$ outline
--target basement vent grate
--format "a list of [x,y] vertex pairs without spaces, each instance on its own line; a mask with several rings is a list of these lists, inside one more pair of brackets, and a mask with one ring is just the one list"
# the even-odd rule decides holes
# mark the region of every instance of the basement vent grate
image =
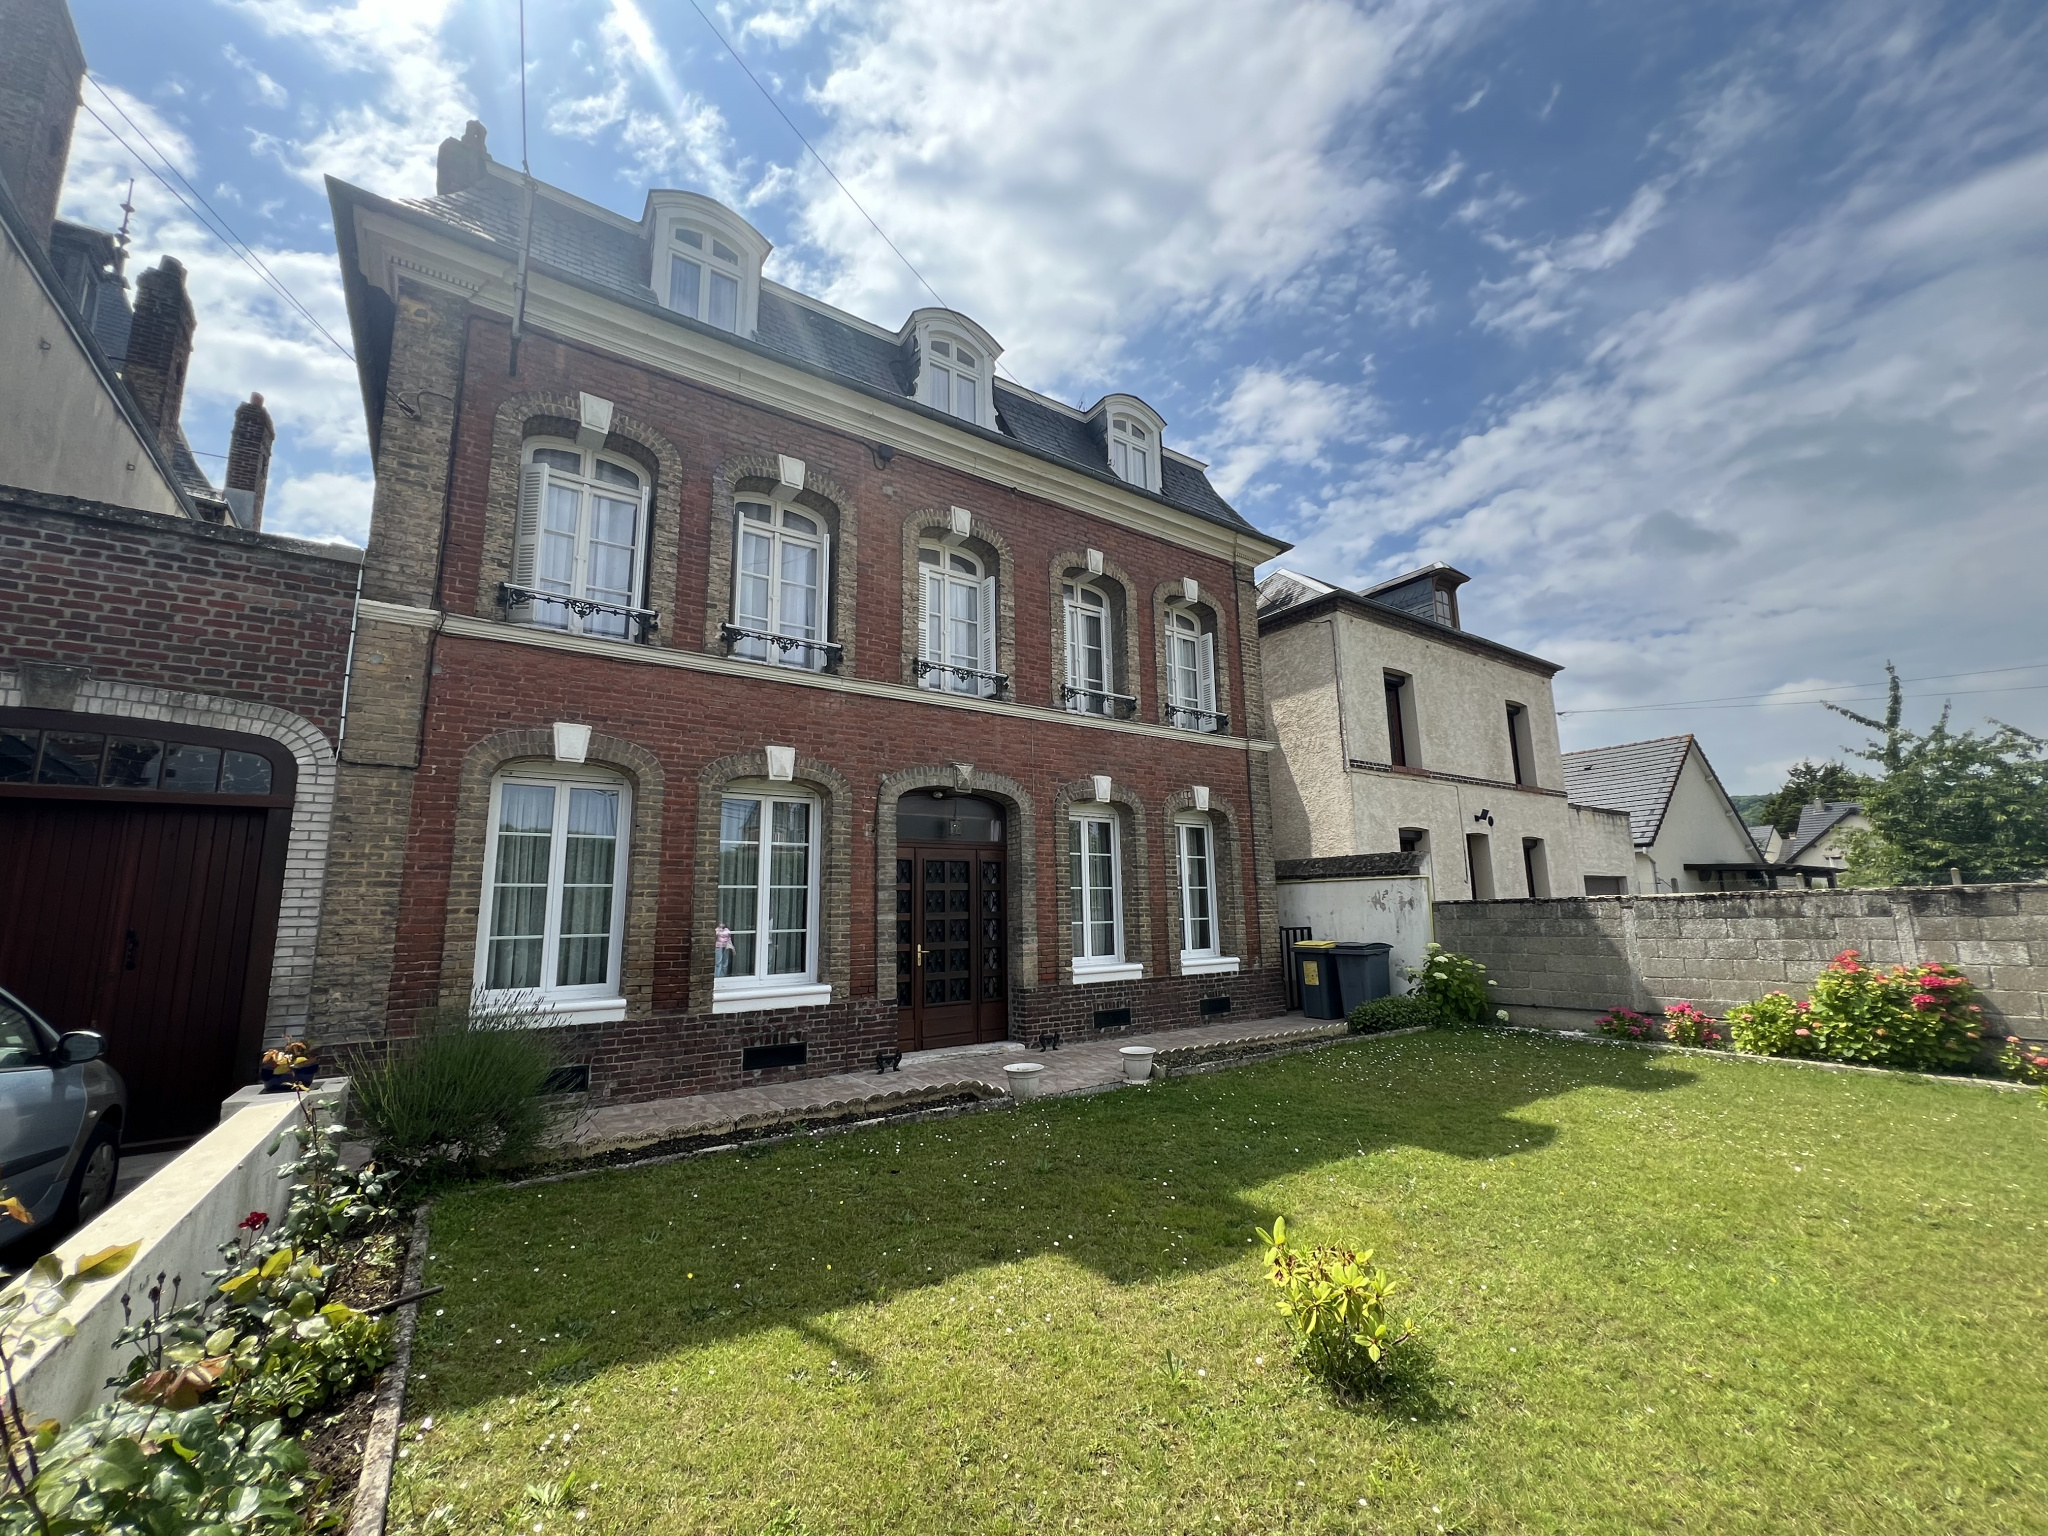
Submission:
[[1199,1005],[1199,1013],[1204,1016],[1226,1014],[1232,1011],[1232,999],[1228,996],[1215,996],[1201,999]]
[[1129,1026],[1131,1022],[1131,1009],[1124,1008],[1096,1010],[1093,1016],[1094,1028],[1101,1029]]
[[752,1071],[805,1065],[807,1061],[807,1045],[804,1041],[744,1047],[743,1052],[742,1067],[744,1071]]

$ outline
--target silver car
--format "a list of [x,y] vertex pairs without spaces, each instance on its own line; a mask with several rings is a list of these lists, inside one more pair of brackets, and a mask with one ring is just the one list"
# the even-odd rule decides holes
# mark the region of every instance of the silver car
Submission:
[[[119,1170],[121,1129],[127,1106],[125,1083],[103,1058],[104,1042],[100,1034],[82,1031],[61,1034],[9,992],[0,988],[0,1189],[26,1207],[37,1225],[52,1224],[61,1228],[89,1221],[111,1202]],[[0,1251],[31,1229],[9,1215],[0,1214]]]

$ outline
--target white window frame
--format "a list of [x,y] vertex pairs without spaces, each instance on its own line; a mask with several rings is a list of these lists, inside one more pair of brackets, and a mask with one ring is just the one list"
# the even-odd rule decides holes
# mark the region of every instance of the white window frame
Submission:
[[[724,785],[719,796],[719,865],[712,896],[712,922],[718,924],[722,882],[724,805],[728,800],[751,800],[761,802],[755,896],[756,969],[752,975],[713,977],[713,1013],[723,1013],[822,1005],[831,1002],[832,986],[819,980],[822,919],[819,905],[823,804],[816,795],[786,783],[744,780]],[[774,803],[807,805],[809,829],[807,861],[805,968],[799,973],[768,973],[763,969],[768,961],[769,872]]]
[[1160,484],[1159,473],[1160,442],[1157,428],[1133,412],[1125,410],[1112,410],[1110,418],[1109,443],[1112,469],[1122,480],[1148,490],[1157,490]]
[[[1064,700],[1068,711],[1114,718],[1116,709],[1115,666],[1117,642],[1114,605],[1106,588],[1084,577],[1063,578],[1062,595],[1065,629],[1065,684],[1077,691],[1089,687],[1082,670],[1083,633],[1089,619],[1100,618],[1102,673],[1100,692],[1079,693]],[[1093,596],[1098,602],[1089,605],[1082,597],[1083,592]]]
[[[494,777],[490,793],[473,972],[475,988],[487,998],[527,1004],[557,1024],[609,1022],[625,1018],[622,968],[624,921],[628,890],[633,805],[631,785],[619,775],[562,764],[535,764],[507,769]],[[533,988],[488,988],[487,983],[498,883],[496,879],[503,792],[507,785],[551,788],[555,793],[542,941],[541,984]],[[564,846],[568,833],[568,792],[575,789],[604,789],[619,796],[606,982],[563,986],[551,980],[559,971]]]
[[[1166,617],[1168,711],[1167,724],[1204,733],[1216,733],[1222,726],[1217,714],[1215,632],[1204,627],[1197,612],[1184,606],[1169,605]],[[1191,692],[1185,686],[1189,673],[1195,681]],[[1180,719],[1177,712],[1187,712],[1194,718]]]
[[[920,399],[934,408],[972,424],[990,426],[992,391],[993,357],[981,343],[951,331],[935,329],[925,334],[920,346]],[[963,367],[959,355],[964,348],[973,361]]]
[[[815,549],[818,553],[817,634],[808,637],[813,643],[784,649],[767,641],[735,640],[730,652],[734,657],[804,670],[822,671],[829,658],[832,588],[831,539],[825,519],[815,511],[781,495],[736,497],[733,514],[731,621],[734,626],[783,635],[781,553],[786,543]],[[744,544],[749,535],[769,540],[768,613],[760,624],[742,618],[741,583],[745,579]],[[816,526],[815,535],[787,527],[785,519],[792,513]],[[772,516],[766,523],[746,517],[745,508],[767,506]]]
[[[987,569],[990,563],[965,547],[942,540],[921,540],[917,549],[918,615],[918,655],[928,668],[916,682],[925,689],[987,697],[996,697],[997,623],[997,574]],[[948,599],[954,592],[972,592],[977,614],[976,646],[970,654],[951,647],[952,622]],[[954,570],[952,562],[956,558],[973,564],[974,574]],[[950,667],[961,667],[990,675],[983,677],[963,677]],[[926,555],[936,555],[936,563],[927,560]]]
[[[1070,904],[1069,925],[1071,972],[1075,984],[1135,979],[1143,976],[1142,964],[1125,960],[1125,937],[1121,819],[1114,810],[1105,807],[1070,812],[1066,870]],[[1080,832],[1082,862],[1080,888],[1076,893],[1075,842],[1077,829],[1092,825],[1107,825],[1110,860],[1109,891],[1114,922],[1112,954],[1106,955],[1081,954],[1089,939],[1080,946],[1072,944],[1075,926],[1087,934],[1092,928],[1086,898],[1095,888],[1088,879],[1087,832]]]
[[[661,291],[665,307],[718,329],[739,334],[746,320],[748,275],[745,255],[724,233],[705,223],[679,219],[670,225],[667,240],[668,259]],[[694,309],[679,304],[675,288],[679,266],[694,265],[698,270],[698,289]],[[731,282],[732,312],[730,325],[714,317],[713,292],[716,278]],[[720,248],[730,253],[730,260],[719,254]],[[688,237],[695,237],[702,243],[691,245]]]
[[[1224,953],[1222,909],[1220,897],[1219,845],[1214,818],[1194,814],[1177,817],[1174,826],[1174,862],[1180,909],[1180,970],[1183,975],[1228,974],[1240,970],[1240,959]],[[1206,889],[1210,943],[1205,947],[1190,948],[1191,929],[1189,833],[1200,832],[1205,850],[1202,859]]]
[[[567,598],[603,602],[640,614],[646,578],[651,496],[650,476],[644,467],[622,456],[584,450],[571,440],[536,437],[523,444],[510,585],[529,591],[540,590],[543,539],[552,531],[545,528],[545,515],[553,491],[567,491],[577,496],[577,524]],[[593,527],[593,500],[599,498],[637,504],[630,579],[623,602],[617,601],[617,589],[606,588],[594,598],[589,584]],[[635,619],[603,612],[581,617],[562,604],[543,597],[508,609],[511,622],[610,639],[639,640]],[[534,460],[543,451],[578,455],[582,466],[578,474]],[[637,490],[599,479],[595,468],[602,461],[636,477]]]

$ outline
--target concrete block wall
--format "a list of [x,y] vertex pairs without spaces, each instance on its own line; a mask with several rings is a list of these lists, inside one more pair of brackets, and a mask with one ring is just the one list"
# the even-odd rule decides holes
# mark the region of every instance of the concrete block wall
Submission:
[[1959,965],[1981,990],[1990,1033],[2048,1037],[2048,883],[1951,887],[1775,891],[1437,904],[1437,941],[1487,964],[1500,1004],[1530,1024],[1581,1027],[1592,1014],[1620,1005],[1651,1012],[1683,999],[1715,1012],[1777,989],[1802,998],[1813,976],[1843,949],[1856,948],[1872,965],[1934,961]]

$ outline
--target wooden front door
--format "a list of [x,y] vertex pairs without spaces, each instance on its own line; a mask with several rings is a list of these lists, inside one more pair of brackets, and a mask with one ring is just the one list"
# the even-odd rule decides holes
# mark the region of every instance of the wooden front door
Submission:
[[1007,1037],[1007,915],[1005,853],[1001,846],[942,844],[900,844],[897,860],[897,988],[900,1048],[916,1050],[1000,1040]]

